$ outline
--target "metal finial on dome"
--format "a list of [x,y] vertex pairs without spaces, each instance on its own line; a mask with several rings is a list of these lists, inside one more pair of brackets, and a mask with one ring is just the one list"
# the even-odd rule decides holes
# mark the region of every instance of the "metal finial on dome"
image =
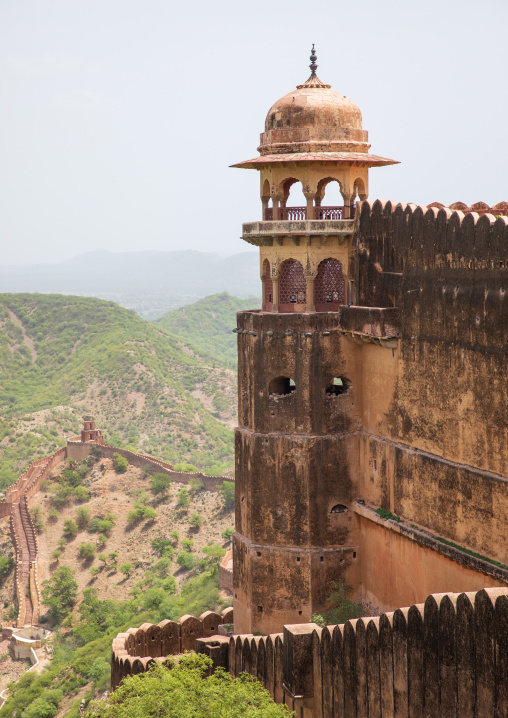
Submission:
[[311,62],[310,66],[311,72],[311,78],[317,77],[316,76],[316,70],[318,66],[316,63],[317,57],[314,44],[313,42],[310,58]]
[[317,57],[315,49],[315,45],[313,43],[310,58],[311,62],[310,66],[311,74],[307,81],[303,84],[297,86],[297,90],[298,89],[309,87],[316,88],[330,88],[331,86],[324,83],[317,77],[316,71],[318,66],[316,63]]

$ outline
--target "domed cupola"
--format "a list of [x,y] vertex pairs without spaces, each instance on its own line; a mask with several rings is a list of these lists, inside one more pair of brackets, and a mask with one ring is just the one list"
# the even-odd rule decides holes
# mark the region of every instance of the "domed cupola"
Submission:
[[297,152],[369,152],[368,133],[362,129],[362,117],[360,109],[349,99],[321,81],[316,75],[317,59],[313,46],[311,57],[311,74],[308,80],[281,98],[270,109],[265,120],[265,132],[261,134],[261,143],[258,149],[261,155],[277,154]]

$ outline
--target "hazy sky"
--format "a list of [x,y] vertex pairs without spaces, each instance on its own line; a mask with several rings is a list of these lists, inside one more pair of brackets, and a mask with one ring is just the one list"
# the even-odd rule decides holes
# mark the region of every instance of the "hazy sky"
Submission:
[[316,43],[320,78],[359,104],[374,153],[400,160],[402,165],[370,170],[370,197],[422,203],[484,200],[490,203],[508,199],[507,95],[506,91],[508,0],[420,0],[364,0],[360,2],[281,0],[274,2],[143,0],[0,0],[0,233],[3,264],[61,261],[86,251],[189,248],[237,253],[250,247],[239,240],[242,222],[260,218],[258,172],[227,168],[230,164],[255,156],[266,114],[273,102],[307,79],[311,43]]

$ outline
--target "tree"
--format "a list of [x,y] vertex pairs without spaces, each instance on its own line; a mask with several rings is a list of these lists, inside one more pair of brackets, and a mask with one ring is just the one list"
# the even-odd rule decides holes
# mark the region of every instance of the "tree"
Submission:
[[157,473],[152,476],[150,480],[151,490],[154,495],[158,496],[162,499],[167,496],[167,494],[171,485],[171,479],[168,475],[161,473]]
[[177,507],[183,509],[187,509],[190,504],[189,492],[185,487],[179,490],[177,497]]
[[115,692],[105,701],[94,701],[86,714],[87,718],[186,718],[191,715],[195,718],[229,718],[233,716],[237,718],[289,718],[295,715],[284,705],[276,705],[267,690],[252,676],[245,674],[240,678],[234,678],[222,669],[216,669],[212,676],[206,677],[212,661],[208,657],[190,653],[180,656],[179,662],[173,662],[172,668],[156,664],[147,672],[125,678]]
[[113,456],[114,464],[114,468],[117,473],[125,473],[129,465],[128,460],[124,457],[117,453],[114,453]]
[[78,591],[78,585],[75,580],[75,572],[65,566],[61,566],[56,570],[51,579],[43,582],[42,595],[44,604],[48,606],[48,612],[56,623],[60,623],[68,614],[76,602]]
[[176,563],[182,568],[187,569],[191,569],[194,564],[194,557],[191,552],[181,551],[177,554]]
[[234,508],[235,502],[235,484],[231,482],[224,481],[221,486],[217,488],[218,493],[222,501],[225,510],[230,510]]
[[117,560],[119,555],[117,551],[113,551],[108,554],[108,557],[112,564],[116,564]]
[[127,577],[129,577],[132,572],[133,566],[131,562],[126,562],[122,564],[121,564],[119,568],[119,571]]
[[218,568],[220,563],[226,552],[226,550],[218,544],[212,544],[214,545],[204,546],[202,550],[206,557],[202,562],[203,567],[211,570],[214,575],[218,574]]

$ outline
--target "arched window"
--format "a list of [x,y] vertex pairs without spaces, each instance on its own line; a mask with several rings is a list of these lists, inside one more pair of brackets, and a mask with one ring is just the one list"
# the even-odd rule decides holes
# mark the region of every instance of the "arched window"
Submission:
[[306,282],[302,265],[299,261],[292,259],[288,259],[281,264],[279,276],[279,312],[286,312],[305,311],[306,307]]
[[329,258],[322,261],[319,265],[314,287],[314,292],[315,308],[317,312],[338,311],[339,306],[346,304],[346,287],[341,265],[339,261],[333,258]]
[[272,280],[269,261],[265,258],[263,265],[264,286],[265,292],[264,299],[265,297],[264,311],[271,312],[273,309],[273,282]]

